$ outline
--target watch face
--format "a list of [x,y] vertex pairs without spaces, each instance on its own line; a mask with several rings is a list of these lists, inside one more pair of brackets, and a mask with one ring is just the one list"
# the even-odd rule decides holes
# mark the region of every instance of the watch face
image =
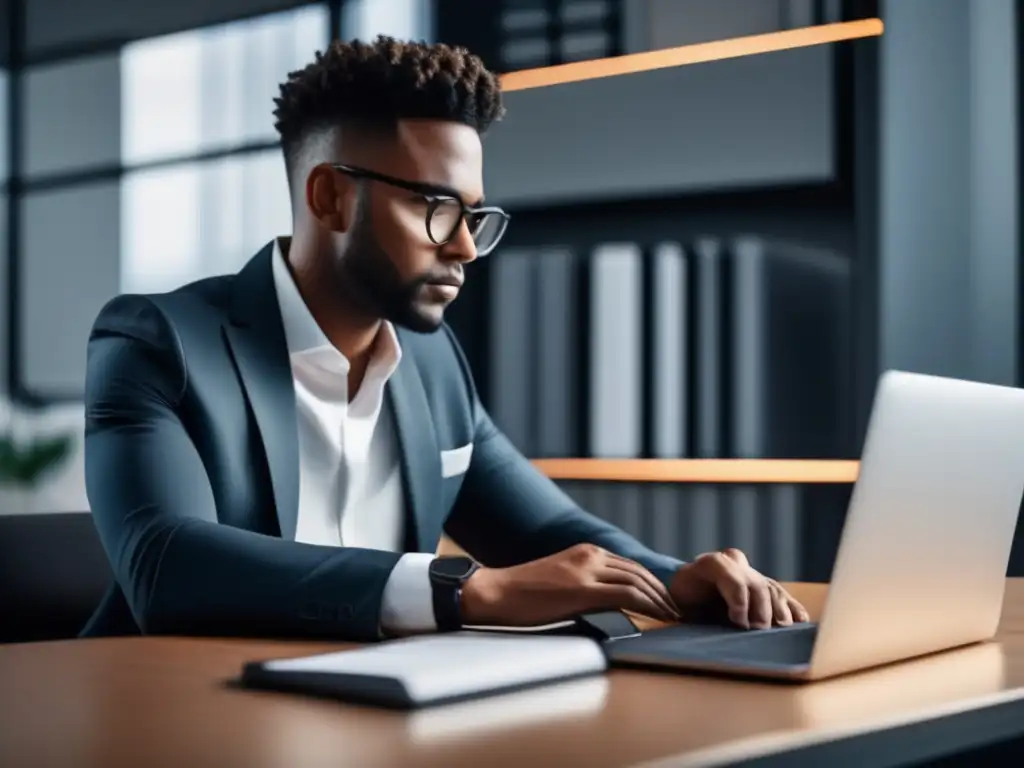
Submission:
[[437,576],[447,581],[456,582],[460,582],[470,574],[474,569],[475,565],[471,559],[464,557],[445,557],[435,559],[431,565],[431,571]]

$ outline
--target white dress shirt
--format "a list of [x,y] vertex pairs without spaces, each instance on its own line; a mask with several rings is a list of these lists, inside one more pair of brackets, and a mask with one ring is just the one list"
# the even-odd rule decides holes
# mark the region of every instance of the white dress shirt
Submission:
[[[294,282],[284,254],[291,241],[280,237],[275,243],[272,270],[294,380],[298,425],[300,479],[296,542],[401,552],[404,535],[404,498],[395,423],[384,395],[385,386],[403,356],[393,325],[385,322],[374,344],[365,376],[354,398],[349,399],[348,384],[349,361],[329,341],[309,311]],[[388,634],[404,634],[436,630],[428,571],[433,554],[411,553],[403,555],[391,574],[383,594],[381,629]]]

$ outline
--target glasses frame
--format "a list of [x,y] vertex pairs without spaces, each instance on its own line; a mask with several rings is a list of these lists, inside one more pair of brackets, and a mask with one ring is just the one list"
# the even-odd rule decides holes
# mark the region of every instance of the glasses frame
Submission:
[[[489,255],[497,247],[504,235],[511,217],[502,208],[494,206],[473,207],[466,204],[457,191],[446,186],[424,182],[410,181],[356,166],[332,163],[331,168],[352,178],[374,181],[421,195],[427,202],[427,210],[424,223],[427,235],[431,242],[439,246],[449,243],[467,217],[480,214],[497,215],[501,218],[501,228],[492,245],[485,251],[477,250],[477,257]],[[434,215],[441,205],[453,201],[461,207],[460,214],[445,238],[437,240],[432,233],[431,223]]]

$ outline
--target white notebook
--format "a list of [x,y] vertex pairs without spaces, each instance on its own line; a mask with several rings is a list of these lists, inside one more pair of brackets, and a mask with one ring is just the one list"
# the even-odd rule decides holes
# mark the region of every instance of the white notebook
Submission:
[[587,637],[459,632],[449,634],[412,637],[349,650],[305,657],[249,663],[243,670],[242,683],[254,687],[295,691],[390,707],[411,708],[474,698],[603,673],[607,668],[606,657],[599,643]]

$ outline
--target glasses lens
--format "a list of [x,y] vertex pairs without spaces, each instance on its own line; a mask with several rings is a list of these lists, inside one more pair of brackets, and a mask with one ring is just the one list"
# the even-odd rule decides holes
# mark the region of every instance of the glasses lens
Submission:
[[433,204],[427,223],[429,236],[432,242],[439,244],[444,244],[450,240],[460,222],[462,214],[462,208],[458,201],[449,199],[436,199]]
[[478,257],[488,255],[498,244],[504,234],[508,219],[501,213],[492,211],[479,213],[473,215],[470,223],[470,227],[477,250]]

